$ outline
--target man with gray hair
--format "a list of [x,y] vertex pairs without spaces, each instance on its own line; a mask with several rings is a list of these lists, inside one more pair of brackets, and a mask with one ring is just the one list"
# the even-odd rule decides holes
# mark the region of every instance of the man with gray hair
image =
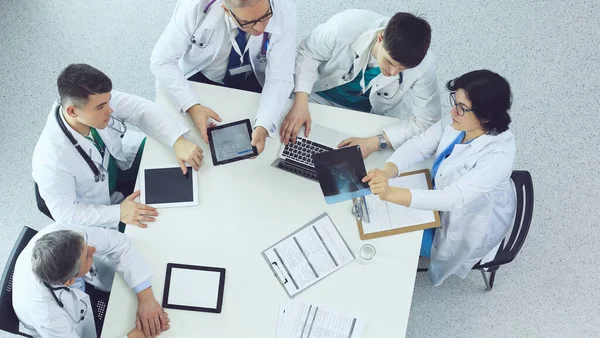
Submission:
[[294,74],[296,51],[296,6],[294,0],[179,0],[170,21],[156,44],[151,56],[151,68],[160,86],[165,89],[174,104],[181,112],[190,116],[206,142],[208,142],[207,127],[213,122],[208,119],[221,121],[219,115],[203,103],[203,97],[196,95],[188,81],[192,81],[261,93],[252,135],[252,145],[257,147],[259,154],[263,151],[267,136],[273,137],[276,133],[283,110],[294,86]]
[[13,279],[13,307],[23,326],[35,337],[59,337],[63,338],[80,337],[96,337],[101,328],[96,328],[93,310],[87,291],[93,288],[104,291],[110,291],[115,270],[119,271],[127,283],[137,295],[138,306],[134,328],[127,334],[127,338],[144,337],[155,337],[170,327],[168,316],[153,296],[150,279],[153,273],[144,263],[139,253],[131,246],[131,242],[121,233],[100,228],[64,226],[56,223],[45,228],[34,237],[22,252],[16,262]]

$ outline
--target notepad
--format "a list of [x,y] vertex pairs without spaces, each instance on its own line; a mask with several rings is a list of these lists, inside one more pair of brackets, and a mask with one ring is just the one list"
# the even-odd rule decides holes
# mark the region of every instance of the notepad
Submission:
[[[368,215],[368,222],[364,221],[359,221],[359,230],[361,239],[369,239],[429,228],[438,227],[440,223],[439,213],[436,211],[415,209],[392,203],[383,201],[376,195],[369,195],[364,198]],[[389,186],[411,189],[418,189],[431,190],[431,185],[430,178],[428,169],[419,171],[404,173],[399,177],[389,180]]]

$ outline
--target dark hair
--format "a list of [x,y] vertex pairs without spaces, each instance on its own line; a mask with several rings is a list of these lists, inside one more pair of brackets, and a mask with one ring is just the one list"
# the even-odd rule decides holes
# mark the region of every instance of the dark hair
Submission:
[[57,80],[57,85],[60,98],[62,103],[70,102],[76,106],[81,107],[87,103],[89,95],[108,93],[112,90],[112,83],[109,77],[99,70],[87,64],[71,64],[62,71]]
[[507,80],[498,74],[488,70],[476,70],[463,75],[447,82],[446,88],[453,92],[463,88],[467,97],[471,102],[473,112],[480,122],[486,134],[497,135],[507,130],[511,121],[509,112],[512,102],[512,96],[509,84]]
[[69,230],[61,230],[48,233],[39,238],[34,246],[31,259],[32,265],[32,270],[37,277],[44,282],[55,285],[59,284],[63,284],[70,279],[77,277],[81,266],[81,258],[85,245],[84,239],[79,233]]
[[427,21],[410,13],[399,12],[392,17],[385,28],[383,40],[383,46],[392,58],[395,61],[407,68],[413,68],[419,65],[425,57],[429,48],[431,40],[431,28]]

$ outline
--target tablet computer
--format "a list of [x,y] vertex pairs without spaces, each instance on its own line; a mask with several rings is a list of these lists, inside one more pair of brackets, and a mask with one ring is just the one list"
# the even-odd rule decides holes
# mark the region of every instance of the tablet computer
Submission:
[[217,313],[221,313],[223,300],[225,277],[225,269],[221,268],[168,263],[166,274],[162,305],[165,308],[194,311]]
[[159,165],[143,167],[140,171],[140,202],[156,208],[161,207],[174,207],[193,206],[198,205],[198,195],[197,172],[193,170],[189,165],[187,168],[187,174],[183,175],[179,165]]
[[238,121],[222,125],[207,129],[213,165],[220,165],[258,156],[257,148],[251,145],[251,140],[252,130],[249,118],[244,120]]

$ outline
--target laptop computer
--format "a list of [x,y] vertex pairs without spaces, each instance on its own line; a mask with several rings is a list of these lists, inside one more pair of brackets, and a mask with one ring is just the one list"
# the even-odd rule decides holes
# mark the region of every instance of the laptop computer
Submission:
[[277,159],[273,162],[271,166],[314,181],[318,181],[312,158],[313,154],[326,152],[333,149],[337,149],[337,145],[351,136],[340,132],[313,124],[308,138],[304,137],[305,128],[303,125],[298,134],[297,140],[294,144],[282,145],[279,151]]

